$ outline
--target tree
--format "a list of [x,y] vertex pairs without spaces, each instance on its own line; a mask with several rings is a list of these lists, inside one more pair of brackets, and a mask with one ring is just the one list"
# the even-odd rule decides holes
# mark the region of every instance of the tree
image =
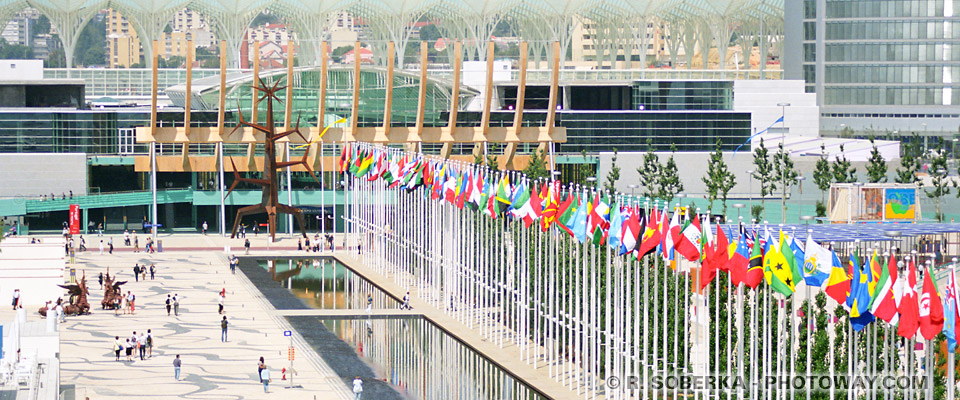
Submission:
[[818,188],[821,192],[821,198],[817,203],[816,208],[818,217],[825,217],[826,215],[825,196],[826,192],[830,187],[833,182],[833,173],[832,175],[830,164],[826,157],[825,146],[821,143],[821,155],[816,164],[813,174],[813,179]]
[[531,156],[528,166],[523,171],[526,176],[532,181],[540,179],[548,179],[550,175],[550,171],[547,168],[546,160],[542,151],[538,149],[535,149]]
[[333,50],[331,54],[331,57],[333,61],[338,63],[342,61],[342,57],[348,52],[353,50],[355,48],[352,46],[340,46]]
[[765,198],[771,194],[776,190],[776,181],[774,178],[774,167],[770,160],[768,150],[765,146],[761,137],[760,144],[754,152],[754,161],[755,169],[752,177],[756,179],[760,182],[761,206],[763,209],[763,219],[766,219]]
[[850,161],[845,156],[844,146],[840,144],[840,155],[836,156],[832,168],[835,183],[852,183],[857,181],[856,173],[856,169],[852,166]]
[[50,51],[46,60],[44,60],[44,68],[62,68],[66,67],[66,59],[64,50],[62,48],[58,48]]
[[251,23],[250,26],[253,27],[270,24],[274,24],[280,22],[280,19],[276,15],[265,12],[261,12]]
[[593,162],[588,162],[591,158],[587,155],[585,150],[583,148],[581,151],[581,155],[583,162],[578,165],[577,181],[576,183],[583,186],[596,187],[596,181],[588,183],[587,178],[594,177],[595,174],[593,166]]
[[41,14],[35,22],[33,26],[33,33],[43,35],[48,34],[50,31],[51,25],[49,20],[46,16]]
[[640,185],[643,189],[643,196],[650,198],[656,198],[659,192],[659,177],[662,168],[657,155],[653,151],[652,141],[648,139],[647,145],[648,151],[644,156],[642,166],[637,168],[640,179]]
[[74,65],[80,65],[91,66],[95,65],[100,66],[105,65],[106,61],[106,55],[104,50],[107,46],[106,35],[106,24],[105,20],[101,20],[93,19],[86,24],[77,39],[74,55]]
[[866,167],[868,178],[868,182],[874,183],[887,182],[887,177],[888,167],[882,155],[875,144],[872,137],[869,139],[872,146],[871,154]]
[[736,185],[736,178],[729,170],[723,159],[723,154],[721,148],[722,143],[718,140],[714,151],[711,155],[709,160],[707,174],[702,179],[707,188],[709,207],[712,213],[712,206],[714,201],[721,198],[722,202],[723,215],[725,216],[727,211],[727,206],[726,202],[729,191]]
[[782,208],[781,212],[782,222],[785,223],[786,209],[786,199],[787,193],[797,181],[799,174],[796,170],[788,152],[786,152],[781,141],[778,147],[778,151],[774,156],[775,175],[776,181],[780,183],[782,194]]
[[931,160],[929,172],[933,189],[925,191],[928,198],[936,198],[937,202],[937,208],[936,217],[938,221],[942,222],[943,218],[941,211],[941,197],[945,195],[950,194],[951,190],[948,185],[947,176],[948,171],[947,162],[947,153],[942,149],[936,152],[937,156]]
[[659,175],[657,184],[658,190],[658,198],[665,200],[669,205],[676,196],[676,195],[684,190],[682,182],[680,181],[678,169],[674,157],[676,149],[675,145],[671,145],[671,154],[664,166],[662,167]]
[[158,68],[182,68],[185,64],[185,58],[181,56],[170,56],[165,58],[160,56],[158,59]]
[[901,151],[900,166],[895,171],[896,175],[895,182],[903,184],[913,183],[919,186],[921,182],[920,178],[917,176],[921,163],[922,150],[915,134],[912,141],[901,141]]
[[443,36],[435,24],[428,24],[420,28],[419,34],[421,42],[422,41],[434,42]]
[[4,39],[0,38],[0,59],[31,59],[34,57],[32,48],[25,46],[14,44],[10,44]]
[[617,181],[620,177],[620,168],[617,164],[618,151],[615,147],[613,150],[613,156],[611,162],[611,168],[607,175],[605,184],[604,185],[605,190],[611,193],[617,192],[615,186]]

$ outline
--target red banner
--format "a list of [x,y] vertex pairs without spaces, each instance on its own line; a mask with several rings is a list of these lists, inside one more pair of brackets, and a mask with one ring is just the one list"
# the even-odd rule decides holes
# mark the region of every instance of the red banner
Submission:
[[78,204],[71,204],[69,210],[69,231],[71,235],[79,234],[80,228],[80,210]]

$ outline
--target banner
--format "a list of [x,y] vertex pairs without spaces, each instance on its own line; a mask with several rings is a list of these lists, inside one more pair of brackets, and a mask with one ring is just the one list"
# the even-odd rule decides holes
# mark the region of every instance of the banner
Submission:
[[69,210],[69,233],[72,235],[79,234],[80,220],[80,210],[78,204],[71,204]]

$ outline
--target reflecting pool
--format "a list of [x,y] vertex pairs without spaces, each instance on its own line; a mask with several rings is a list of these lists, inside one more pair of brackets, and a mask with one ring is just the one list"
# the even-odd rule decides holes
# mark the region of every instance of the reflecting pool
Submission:
[[321,258],[283,258],[258,260],[261,267],[267,270],[273,280],[280,283],[309,307],[317,309],[365,309],[370,302],[373,309],[399,309],[400,303],[341,264],[330,258]]

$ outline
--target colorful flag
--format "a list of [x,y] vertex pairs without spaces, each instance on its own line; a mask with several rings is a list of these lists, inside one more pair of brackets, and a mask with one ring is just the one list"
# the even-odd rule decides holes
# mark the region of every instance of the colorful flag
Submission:
[[926,270],[924,274],[924,281],[922,291],[919,298],[919,311],[920,331],[922,336],[927,340],[932,340],[936,335],[942,331],[944,319],[943,305],[940,300],[937,287],[933,279],[933,272],[932,267]]
[[781,247],[788,247],[788,245],[782,241],[775,243],[771,243],[770,248],[766,253],[764,257],[764,275],[766,282],[773,290],[786,296],[789,296],[795,291],[789,264],[785,256],[781,251]]
[[729,275],[733,286],[735,287],[745,282],[750,258],[751,257],[749,248],[745,237],[745,233],[741,232],[734,251],[731,255],[729,263]]
[[528,199],[522,204],[518,215],[521,217],[525,225],[528,228],[541,218],[542,210],[540,207],[541,203],[538,192],[535,188],[528,188],[527,193]]
[[599,191],[595,196],[588,218],[587,234],[595,245],[600,246],[606,241],[608,233],[610,208],[607,204],[609,201],[605,195],[601,197]]
[[623,219],[627,214],[622,213],[620,204],[614,203],[609,214],[609,224],[607,241],[607,245],[617,252],[619,252],[622,242],[621,237],[622,233]]
[[693,218],[688,219],[687,223],[682,230],[675,245],[677,253],[681,254],[689,261],[693,262],[699,260],[701,251],[700,247],[701,233],[700,223],[698,217],[694,216]]
[[902,290],[903,295],[898,306],[898,312],[900,316],[897,328],[897,334],[902,337],[907,338],[913,338],[916,334],[920,326],[919,315],[919,305],[915,289],[917,282],[915,265],[913,259],[911,259],[908,266],[906,279],[901,280]]
[[845,304],[851,290],[851,281],[850,277],[837,256],[835,252],[831,251],[831,272],[825,289],[825,293],[832,298],[839,304]]
[[587,223],[588,215],[592,208],[592,205],[584,192],[582,205],[578,208],[576,213],[573,218],[573,234],[581,243],[585,243],[587,239]]
[[897,285],[897,269],[895,260],[892,255],[886,266],[882,270],[872,299],[871,310],[872,314],[890,324],[896,324],[897,312],[897,307],[893,290]]
[[559,206],[557,202],[559,190],[554,190],[555,186],[559,185],[559,181],[553,181],[543,186],[540,198],[542,211],[541,216],[541,231],[546,232],[549,228],[550,224],[554,223],[558,215]]
[[764,273],[762,248],[763,248],[759,240],[755,240],[753,245],[751,254],[749,260],[749,267],[744,282],[749,288],[754,289],[764,280]]
[[[649,211],[645,218],[645,223],[643,227],[643,232],[642,237],[639,238],[640,243],[635,252],[635,256],[638,260],[656,250],[661,241],[660,220],[661,217],[655,208]],[[666,211],[663,212],[663,219],[666,215]]]
[[[509,175],[504,175],[504,177],[500,180],[495,199],[498,204],[496,209],[499,213],[503,208],[500,207],[509,207],[512,202],[512,187],[509,181]],[[500,206],[501,203],[504,206]]]
[[944,302],[943,306],[944,310],[944,323],[943,332],[946,337],[949,353],[954,353],[957,342],[957,334],[958,306],[956,274],[955,267],[951,269],[949,281],[945,290]]
[[808,235],[806,243],[803,264],[804,280],[807,286],[816,287],[822,286],[825,281],[829,279],[831,272],[832,254],[829,250],[818,244],[812,239],[812,235]]
[[579,206],[579,201],[572,192],[567,195],[566,200],[559,205],[558,212],[559,215],[556,220],[556,226],[563,231],[572,237],[574,236],[573,227],[573,217],[577,213]]
[[[679,208],[675,208],[669,224],[661,227],[662,242],[659,250],[665,262],[674,260],[674,247],[676,242],[679,238],[680,229],[679,218],[680,213]],[[666,208],[664,216],[666,215]]]
[[641,229],[641,223],[640,216],[641,210],[635,206],[626,208],[627,213],[622,222],[620,237],[621,243],[619,255],[623,255],[632,251],[636,248],[639,233]]

